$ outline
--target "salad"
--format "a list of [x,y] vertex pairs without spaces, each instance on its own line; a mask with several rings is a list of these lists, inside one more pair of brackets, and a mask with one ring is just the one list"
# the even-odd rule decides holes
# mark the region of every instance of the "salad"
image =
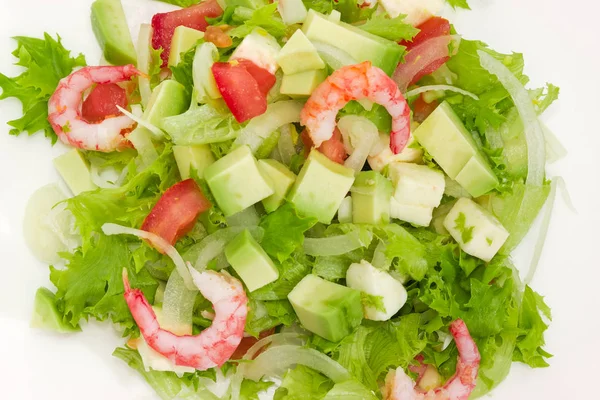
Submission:
[[[54,144],[59,140],[69,148],[52,163],[63,179],[36,191],[26,206],[24,236],[33,253],[50,266],[51,287],[37,290],[32,326],[75,335],[90,318],[112,322],[124,341],[112,354],[139,372],[161,399],[474,399],[489,392],[505,379],[514,361],[536,368],[549,366],[544,337],[551,314],[542,297],[530,287],[544,243],[559,178],[548,179],[544,167],[565,155],[563,147],[538,117],[559,97],[556,85],[528,90],[522,54],[499,54],[484,43],[464,38],[441,13],[445,1],[278,0],[168,0],[181,9],[157,14],[141,27],[135,44],[120,0],[95,0],[91,7],[91,23],[105,60],[99,65],[87,65],[86,58],[65,49],[59,36],[18,37],[14,55],[24,72],[13,79],[0,73],[1,98],[16,97],[23,105],[23,117],[9,122],[11,135],[42,133]],[[512,262],[511,254],[541,215],[535,254],[524,277]],[[468,8],[466,0],[446,0],[450,6]]]

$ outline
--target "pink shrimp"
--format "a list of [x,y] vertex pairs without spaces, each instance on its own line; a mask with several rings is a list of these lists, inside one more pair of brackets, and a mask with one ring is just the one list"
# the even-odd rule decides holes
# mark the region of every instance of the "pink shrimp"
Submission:
[[445,385],[439,388],[424,392],[419,391],[415,388],[415,384],[401,367],[394,371],[390,371],[386,378],[386,383],[383,394],[385,400],[467,400],[469,396],[475,387],[480,361],[480,355],[476,345],[469,333],[465,323],[459,319],[452,322],[450,326],[450,331],[457,345],[459,356],[455,375],[447,381]]
[[236,279],[225,273],[219,273],[211,271],[198,272],[190,267],[194,283],[203,295],[213,304],[215,316],[211,325],[199,334],[194,336],[190,335],[178,336],[168,331],[161,329],[152,308],[142,293],[139,289],[131,289],[125,269],[123,275],[125,291],[125,299],[142,335],[149,346],[178,365],[192,367],[202,371],[213,367],[222,365],[230,359],[242,339],[246,320],[248,299],[241,283]]
[[301,117],[301,123],[306,127],[314,145],[318,147],[325,141],[332,137],[336,122],[336,115],[349,101],[354,100],[367,99],[384,106],[392,118],[392,130],[390,136],[390,147],[394,154],[401,152],[406,145],[410,137],[410,108],[395,82],[380,69],[371,65],[368,60],[359,64],[346,66],[337,70],[315,89],[302,110]]
[[81,149],[110,152],[127,146],[127,140],[120,132],[132,128],[135,123],[132,119],[124,115],[107,118],[102,122],[95,124],[88,123],[82,117],[81,111],[84,92],[94,84],[116,83],[126,81],[137,75],[142,74],[132,65],[124,66],[108,66],[86,67],[76,71],[61,80],[57,88],[51,97],[48,104],[48,120],[61,141]]

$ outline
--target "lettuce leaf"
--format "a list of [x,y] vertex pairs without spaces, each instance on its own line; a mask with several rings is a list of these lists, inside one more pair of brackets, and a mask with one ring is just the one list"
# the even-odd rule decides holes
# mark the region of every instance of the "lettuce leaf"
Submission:
[[468,5],[467,0],[446,0],[446,2],[454,8],[461,8],[470,10],[470,6]]
[[376,395],[356,380],[349,380],[344,382],[336,384],[334,386],[322,400],[375,400],[379,398]]
[[175,144],[180,145],[193,145],[226,142],[237,137],[241,127],[230,112],[221,111],[210,105],[206,104],[198,107],[194,107],[182,114],[163,119],[162,126],[163,130],[167,132]]
[[181,7],[188,7],[199,3],[201,1],[199,0],[157,0],[159,1]]
[[410,40],[420,31],[410,24],[404,22],[406,15],[400,15],[394,18],[389,18],[388,14],[382,13],[384,14],[375,14],[368,19],[364,24],[357,26],[362,30],[395,42],[399,42],[405,40]]
[[0,87],[3,91],[0,95],[0,100],[12,97],[17,98],[22,104],[23,117],[7,122],[12,127],[8,133],[15,136],[25,132],[31,135],[41,130],[54,144],[58,138],[47,120],[48,112],[48,101],[58,85],[59,81],[71,73],[74,68],[87,65],[84,57],[81,53],[75,57],[71,57],[71,53],[62,45],[60,35],[55,39],[45,32],[43,39],[19,36],[14,38],[17,43],[17,48],[12,54],[19,59],[15,64],[25,68],[24,72],[16,77],[10,78],[0,72]]
[[318,372],[310,368],[300,365],[287,371],[279,388],[277,389],[273,398],[275,400],[298,400],[305,399],[316,400],[324,398],[328,392],[334,385],[330,379]]
[[251,297],[257,300],[285,300],[294,287],[307,275],[312,271],[312,264],[304,254],[299,253],[278,264],[279,274],[279,278],[275,281],[267,285],[252,292]]
[[258,381],[256,382],[251,380],[245,379],[242,383],[241,387],[239,400],[259,400],[259,393],[266,390],[274,384],[272,382],[262,381]]
[[260,301],[250,298],[249,305],[249,310],[245,328],[245,332],[253,336],[258,337],[261,332],[283,324],[283,325],[288,326],[295,322],[297,319],[296,315],[290,303],[286,300],[264,301]]
[[276,38],[280,38],[286,35],[287,26],[283,22],[277,12],[277,3],[273,3],[264,6],[254,11],[250,19],[246,20],[243,24],[232,29],[228,33],[231,37],[238,38],[243,38],[252,32],[255,28],[260,27],[266,30],[270,34]]
[[548,326],[543,320],[542,315],[551,320],[551,315],[550,310],[544,301],[542,296],[533,291],[529,286],[526,286],[524,291],[523,300],[519,316],[519,322],[518,326],[519,330],[515,351],[513,355],[513,360],[525,363],[532,367],[548,367],[547,358],[553,356],[547,352],[541,347],[545,345],[544,334]]

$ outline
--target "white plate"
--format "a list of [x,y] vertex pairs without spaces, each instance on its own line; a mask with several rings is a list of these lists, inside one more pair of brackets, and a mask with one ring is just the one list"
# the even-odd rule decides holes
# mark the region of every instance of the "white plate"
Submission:
[[[499,399],[570,399],[599,398],[596,387],[599,355],[598,334],[600,330],[598,283],[600,279],[600,211],[600,140],[598,107],[600,59],[598,44],[598,21],[600,3],[584,0],[470,0],[474,11],[452,14],[451,20],[464,37],[483,40],[499,51],[517,51],[525,53],[526,73],[532,78],[532,88],[551,81],[561,87],[561,100],[550,109],[544,118],[570,152],[567,158],[549,167],[549,176],[562,175],[566,180],[578,214],[569,211],[559,197],[541,263],[533,287],[544,295],[553,310],[554,320],[547,335],[547,350],[555,354],[549,369],[533,370],[515,364],[509,377],[492,395]],[[114,348],[123,342],[108,325],[89,324],[80,335],[62,336],[31,330],[28,326],[35,288],[49,284],[47,267],[35,260],[24,245],[21,227],[25,202],[36,188],[59,179],[51,165],[51,159],[65,150],[62,145],[51,146],[41,135],[16,137],[9,136],[5,122],[20,116],[18,101],[8,100],[0,103],[0,398],[13,400],[26,399],[96,400],[113,399],[152,399],[156,397],[135,372],[111,355]],[[92,33],[89,18],[91,0],[0,0],[0,72],[13,77],[18,71],[9,55],[15,44],[9,37],[19,35],[40,37],[44,31],[61,34],[67,49],[85,54],[90,65],[100,60],[100,52]],[[170,7],[148,0],[124,0],[132,26],[149,21],[153,11]],[[526,266],[525,257],[518,260],[520,268]],[[527,256],[528,248],[520,252]]]

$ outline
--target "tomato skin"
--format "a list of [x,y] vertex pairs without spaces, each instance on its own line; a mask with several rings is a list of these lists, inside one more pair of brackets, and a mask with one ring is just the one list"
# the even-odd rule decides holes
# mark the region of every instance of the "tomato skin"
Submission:
[[190,231],[194,226],[198,217],[201,213],[210,209],[211,205],[193,179],[187,179],[172,186],[165,191],[143,222],[141,229],[156,234],[172,245],[174,245],[179,239]]
[[121,112],[118,110],[117,105],[123,108],[127,108],[128,102],[126,90],[113,82],[108,84],[99,84],[95,86],[87,97],[83,102],[82,107],[82,116],[88,123],[98,123],[111,116],[121,115]]
[[420,31],[411,41],[403,41],[399,43],[407,47],[407,51],[432,38],[448,35],[450,34],[450,22],[442,17],[434,16],[417,26]]
[[[238,360],[242,359],[250,347],[251,347],[259,340],[269,336],[275,333],[275,328],[271,328],[271,329],[264,331],[260,333],[258,339],[252,336],[243,338],[235,351],[231,357],[231,360]],[[256,357],[263,351],[259,351],[255,356]]]
[[220,16],[223,12],[216,0],[207,0],[196,5],[166,13],[158,13],[153,16],[151,24],[153,29],[152,45],[154,49],[164,48],[161,57],[163,61],[162,67],[167,67],[170,51],[172,38],[175,28],[182,25],[193,29],[204,31],[208,25],[206,18],[214,18]]
[[430,103],[425,102],[423,98],[422,93],[413,103],[412,105],[414,120],[418,122],[422,122],[436,109],[439,104],[439,102],[435,100]]
[[245,59],[237,59],[240,65],[244,66],[249,73],[254,77],[261,91],[266,97],[271,88],[273,87],[276,82],[276,78],[274,74],[271,73],[267,70],[257,65],[253,62],[249,60]]
[[[323,142],[317,150],[333,161],[339,164],[343,164],[345,160],[348,156],[344,147],[341,133],[337,127],[336,127],[331,138]],[[314,144],[306,129],[300,134],[304,145],[305,156],[307,158]]]
[[422,69],[414,76],[410,82],[410,85],[414,84],[422,78],[427,75],[431,74],[447,62],[451,58],[448,56],[446,57],[440,58],[432,62]]
[[241,123],[264,113],[267,108],[267,101],[266,96],[257,81],[244,65],[235,60],[230,62],[215,62],[211,69],[218,88],[225,102],[237,121]]

